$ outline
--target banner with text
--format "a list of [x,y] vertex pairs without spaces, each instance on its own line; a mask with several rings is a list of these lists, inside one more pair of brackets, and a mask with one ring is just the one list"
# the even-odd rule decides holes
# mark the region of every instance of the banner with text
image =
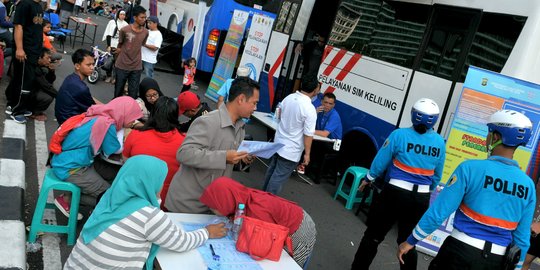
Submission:
[[[471,66],[468,71],[461,95],[446,145],[446,157],[441,184],[445,183],[459,164],[467,159],[487,159],[486,144],[486,138],[488,131],[486,124],[490,115],[499,110],[504,109],[514,110],[525,114],[533,123],[532,137],[527,145],[516,150],[514,157],[523,171],[530,171],[529,165],[532,155],[536,151],[539,137],[540,109],[540,85],[535,84]],[[447,236],[451,233],[452,222],[447,222],[423,241],[419,242],[417,246],[419,250],[431,254],[436,253]]]
[[240,66],[247,66],[250,70],[250,76],[253,80],[258,81],[263,65],[269,40],[271,35],[274,19],[260,14],[255,14],[252,19],[251,25],[242,57],[240,62]]
[[234,10],[233,15],[226,38],[213,74],[205,95],[216,102],[218,97],[217,93],[226,80],[232,77],[237,58],[240,45],[242,41],[246,26],[249,16],[248,12],[238,10]]

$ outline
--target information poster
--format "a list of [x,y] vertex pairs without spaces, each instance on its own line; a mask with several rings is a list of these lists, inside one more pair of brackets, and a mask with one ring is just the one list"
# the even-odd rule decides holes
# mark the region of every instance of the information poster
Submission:
[[245,30],[246,25],[249,17],[249,13],[244,11],[234,10],[233,16],[226,37],[210,82],[205,95],[212,100],[217,101],[217,93],[226,80],[232,77],[238,54]]
[[240,66],[247,66],[250,70],[250,78],[256,81],[259,81],[259,76],[262,69],[267,48],[272,30],[274,19],[260,14],[255,14],[252,20],[250,29],[240,64]]
[[[540,110],[540,85],[535,84],[471,66],[468,71],[461,95],[446,145],[446,158],[441,183],[445,183],[458,165],[465,160],[474,159],[487,159],[486,138],[488,131],[486,124],[490,115],[499,110],[504,109],[514,110],[525,114],[533,123],[532,137],[526,147],[519,147],[514,155],[514,159],[518,162],[521,169],[526,172],[532,171],[528,164],[535,165],[531,161],[534,152],[536,153],[539,136]],[[452,218],[431,235],[417,245],[418,249],[423,252],[435,255],[444,240],[452,231]]]

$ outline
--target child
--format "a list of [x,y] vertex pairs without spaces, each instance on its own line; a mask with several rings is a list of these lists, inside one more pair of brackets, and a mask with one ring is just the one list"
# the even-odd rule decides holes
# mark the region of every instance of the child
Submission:
[[51,81],[52,84],[55,81],[56,77],[55,72],[56,66],[62,59],[62,54],[58,53],[56,49],[53,46],[51,42],[54,40],[54,37],[47,35],[50,33],[51,29],[51,23],[47,20],[44,19],[42,23],[43,31],[43,47],[49,50],[50,50],[50,64],[48,67],[49,71],[47,72],[47,76]]
[[94,67],[94,58],[92,53],[84,49],[79,49],[73,53],[72,58],[75,70],[72,74],[67,76],[59,89],[55,104],[55,115],[59,125],[60,125],[69,118],[87,111],[88,108],[93,105],[100,102],[93,98],[88,87],[84,82],[85,79],[92,74]]
[[163,39],[161,32],[158,30],[159,20],[157,16],[150,16],[147,20],[147,25],[149,29],[149,34],[146,42],[141,49],[142,53],[142,58],[145,76],[153,79],[154,67],[157,62],[158,50],[160,49]]
[[183,87],[181,91],[182,93],[191,89],[191,84],[193,84],[196,71],[196,60],[195,58],[191,58],[184,64],[184,68]]

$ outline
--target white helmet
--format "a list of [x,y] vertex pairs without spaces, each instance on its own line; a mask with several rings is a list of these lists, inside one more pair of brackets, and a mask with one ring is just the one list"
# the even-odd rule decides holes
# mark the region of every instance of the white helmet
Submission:
[[528,117],[523,114],[516,111],[510,110],[500,110],[491,115],[488,121],[487,125],[490,132],[496,131],[501,134],[502,138],[502,144],[509,146],[513,146],[526,145],[530,138],[532,133],[532,123]]
[[238,68],[236,72],[237,77],[248,77],[250,75],[251,71],[248,67],[242,66],[238,67]]
[[436,123],[438,119],[440,111],[437,103],[430,99],[426,98],[422,98],[416,101],[411,110],[411,119],[414,126],[421,124],[425,125],[430,130]]

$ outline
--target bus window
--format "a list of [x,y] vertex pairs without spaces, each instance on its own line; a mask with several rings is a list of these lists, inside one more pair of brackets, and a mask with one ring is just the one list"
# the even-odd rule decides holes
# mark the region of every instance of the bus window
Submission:
[[298,3],[292,3],[289,14],[287,17],[287,21],[285,27],[283,31],[286,34],[290,34],[290,32],[293,26],[295,21],[296,21],[296,17],[299,5]]
[[417,4],[384,1],[380,0],[341,0],[328,41],[329,45],[341,48],[405,67],[411,68],[421,44],[430,12],[430,6]]
[[280,12],[277,17],[275,25],[274,30],[280,32],[287,34],[290,34],[291,31],[299,11],[300,2],[284,1],[281,8]]
[[481,11],[474,9],[467,9],[448,6],[436,5],[433,11],[432,19],[426,47],[421,54],[418,70],[425,73],[453,81],[458,80],[460,75],[459,71],[462,69],[468,48],[474,34],[475,29],[477,29]]
[[[526,17],[515,16],[491,13],[483,13],[479,28],[474,37],[470,51],[466,59],[466,66],[472,65],[496,72],[500,72],[505,64],[517,40],[526,21]],[[461,81],[464,81],[467,70],[465,67],[461,74]]]
[[252,7],[257,6],[262,7],[262,11],[267,11],[273,13],[277,13],[279,9],[281,1],[265,0],[233,0],[236,2],[245,6]]
[[278,16],[277,17],[274,30],[279,32],[283,32],[284,27],[286,23],[289,11],[291,6],[291,2],[287,1],[284,1],[283,4],[282,8]]

